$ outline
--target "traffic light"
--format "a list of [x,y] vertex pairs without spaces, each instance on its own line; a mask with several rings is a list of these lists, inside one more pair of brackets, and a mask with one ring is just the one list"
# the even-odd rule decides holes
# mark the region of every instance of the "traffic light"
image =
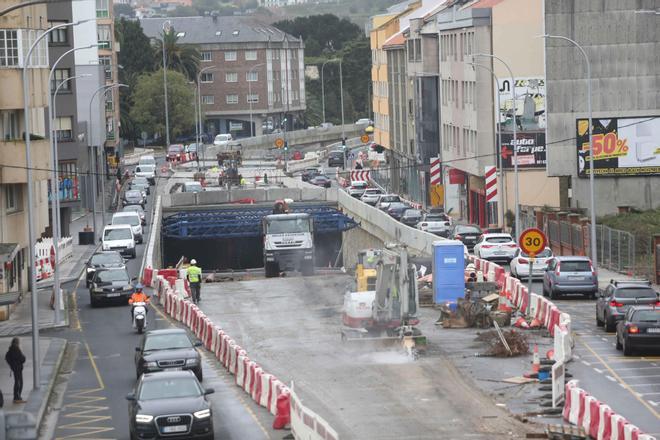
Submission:
[[288,151],[288,141],[285,141],[284,146],[284,150],[285,152]]

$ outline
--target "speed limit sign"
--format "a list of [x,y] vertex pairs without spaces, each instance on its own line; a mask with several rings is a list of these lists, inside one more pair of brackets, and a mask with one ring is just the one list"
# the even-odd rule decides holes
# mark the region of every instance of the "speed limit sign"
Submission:
[[522,232],[519,239],[519,245],[522,251],[526,253],[528,256],[533,257],[542,252],[545,248],[547,244],[547,240],[545,234],[539,228],[529,228]]

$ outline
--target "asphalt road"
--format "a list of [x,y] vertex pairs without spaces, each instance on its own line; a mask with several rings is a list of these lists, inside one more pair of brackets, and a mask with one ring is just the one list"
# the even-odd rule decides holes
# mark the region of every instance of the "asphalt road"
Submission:
[[[40,439],[129,439],[128,406],[124,396],[133,390],[136,378],[134,363],[135,348],[141,337],[132,329],[129,306],[125,304],[109,305],[97,308],[90,308],[89,293],[83,279],[65,287],[73,290],[72,297],[74,308],[70,316],[70,329],[49,332],[54,336],[66,338],[70,342],[50,405],[51,410],[42,429]],[[243,397],[233,380],[215,361],[208,352],[202,350],[204,361],[204,386],[215,388],[215,393],[209,396],[214,408],[215,439],[253,439],[276,438],[266,427],[273,416],[260,414],[262,410]],[[176,325],[151,306],[148,315],[148,329],[166,328]],[[131,277],[137,277],[146,245],[138,245],[137,258],[128,261],[127,268]],[[153,204],[151,196],[147,208]]]

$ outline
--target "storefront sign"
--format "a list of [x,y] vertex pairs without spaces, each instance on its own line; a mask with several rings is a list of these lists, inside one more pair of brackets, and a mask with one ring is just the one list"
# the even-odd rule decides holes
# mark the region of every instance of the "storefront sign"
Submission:
[[[517,159],[519,168],[545,168],[546,164],[546,151],[545,132],[525,132],[521,133],[517,133],[516,139],[517,149]],[[512,145],[513,135],[509,133],[503,133],[501,137],[502,139],[502,145],[500,149],[500,153],[502,157],[502,164],[503,168],[508,169],[514,168],[514,153]]]
[[[652,117],[632,118],[593,119],[593,128],[594,172],[595,177],[630,176],[660,175],[660,116]],[[578,177],[588,177],[590,172],[590,163],[591,158],[589,144],[588,119],[577,119],[576,124],[576,134],[578,162]]]
[[[516,112],[519,131],[534,131],[545,130],[546,126],[546,107],[545,100],[546,96],[545,81],[542,77],[526,77],[524,78],[515,78],[516,106]],[[496,94],[499,90],[500,107],[496,117],[503,126],[503,131],[510,133],[511,129],[513,102],[513,97],[511,83],[510,79],[501,79],[499,87],[495,87]],[[497,102],[497,96],[495,96],[495,102]]]

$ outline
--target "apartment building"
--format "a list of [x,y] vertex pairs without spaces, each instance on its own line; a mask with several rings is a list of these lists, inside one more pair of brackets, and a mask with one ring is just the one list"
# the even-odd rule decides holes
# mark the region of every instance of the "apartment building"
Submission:
[[[250,123],[251,118],[254,132],[257,136],[265,129],[281,126],[286,118],[287,129],[291,129],[306,108],[304,64],[304,44],[302,40],[287,34],[269,25],[261,24],[250,17],[242,16],[230,17],[211,16],[170,18],[171,26],[178,34],[180,44],[196,45],[201,55],[201,68],[210,68],[201,75],[201,89],[202,111],[204,118],[204,131],[212,135],[220,133],[231,133],[236,137],[249,136],[251,132]],[[147,37],[161,38],[163,18],[149,18],[140,20]]]
[[[47,106],[48,45],[47,38],[42,39],[32,54],[28,68],[30,133],[31,139],[31,163],[26,163],[25,144],[25,127],[22,70],[26,63],[27,48],[48,28],[46,5],[29,5],[0,16],[0,74],[1,89],[0,98],[0,205],[0,292],[26,291],[28,278],[28,203],[27,198],[28,184],[34,189],[33,222],[36,234],[44,233],[48,225],[48,171],[51,167],[49,143],[46,134],[45,110]],[[11,0],[1,0],[0,11],[19,2]],[[6,305],[0,308],[0,319],[6,319],[9,311]],[[33,168],[32,181],[28,183],[26,169],[29,165]]]

